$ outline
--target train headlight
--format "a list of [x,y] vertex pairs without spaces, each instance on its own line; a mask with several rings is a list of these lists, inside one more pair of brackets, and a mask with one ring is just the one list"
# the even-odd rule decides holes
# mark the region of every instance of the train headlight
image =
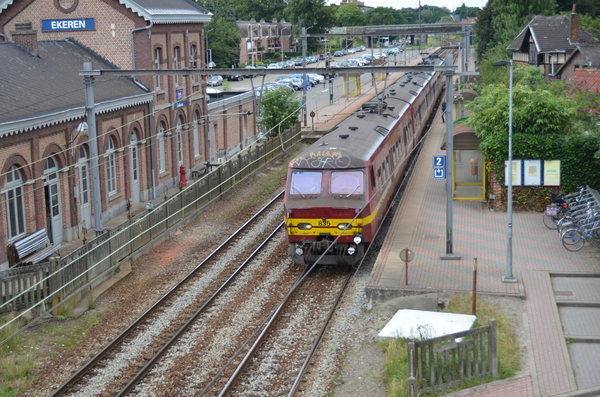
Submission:
[[299,223],[298,225],[298,229],[303,230],[308,230],[312,229],[312,225],[309,223]]
[[356,235],[353,240],[355,244],[359,245],[362,241],[362,237],[358,235]]
[[339,230],[348,230],[352,229],[352,224],[350,223],[341,223],[337,226]]
[[295,250],[296,255],[300,256],[304,254],[304,251],[302,247],[298,246],[297,246]]
[[354,255],[356,252],[356,247],[352,246],[349,246],[347,249],[348,254],[350,255]]

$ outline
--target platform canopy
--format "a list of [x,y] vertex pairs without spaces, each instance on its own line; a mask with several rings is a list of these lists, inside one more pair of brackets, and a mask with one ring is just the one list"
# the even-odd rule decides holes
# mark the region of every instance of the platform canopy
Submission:
[[[463,122],[453,126],[453,146],[454,150],[478,150],[481,139],[476,136],[475,132],[472,127],[466,126]],[[446,137],[444,137],[441,148],[442,150],[446,150]]]

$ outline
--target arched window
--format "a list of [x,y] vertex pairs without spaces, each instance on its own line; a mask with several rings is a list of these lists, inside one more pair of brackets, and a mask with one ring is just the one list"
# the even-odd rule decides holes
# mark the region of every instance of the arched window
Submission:
[[200,145],[199,130],[199,126],[198,113],[194,111],[193,118],[193,130],[194,150],[194,154],[197,158],[200,154]]
[[158,142],[158,148],[159,168],[159,172],[164,172],[166,169],[165,142],[164,123],[159,123],[157,136]]
[[[161,48],[156,48],[155,51],[155,57],[154,61],[156,70],[160,70],[162,59]],[[159,90],[161,89],[161,75],[157,73],[156,80],[156,89]]]
[[179,116],[177,120],[176,132],[177,140],[177,145],[178,159],[179,165],[183,165],[183,145],[182,128],[183,120],[181,116]]
[[106,148],[107,166],[107,178],[108,192],[109,196],[115,194],[117,191],[116,165],[115,156],[115,146],[114,137],[109,137]]
[[[179,69],[180,67],[180,47],[175,47],[174,50],[174,57],[173,61],[174,69]],[[175,81],[176,85],[179,85],[180,83],[180,76],[178,75],[175,76]]]
[[26,233],[25,222],[25,211],[23,195],[23,181],[21,176],[20,167],[13,165],[6,176],[6,182],[4,186],[8,228],[8,240],[14,239],[23,235]]

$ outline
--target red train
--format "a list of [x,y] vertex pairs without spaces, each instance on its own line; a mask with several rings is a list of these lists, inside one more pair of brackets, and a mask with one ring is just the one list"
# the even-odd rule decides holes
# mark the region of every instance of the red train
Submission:
[[[361,259],[365,251],[365,246],[372,242],[378,229],[406,171],[409,156],[428,126],[429,118],[436,107],[445,81],[441,72],[408,72],[388,88],[385,101],[364,103],[360,112],[350,116],[291,161],[289,165],[284,203],[284,219],[286,226],[290,255],[297,264],[313,264],[321,257],[319,264],[355,264]],[[423,61],[426,65],[440,65],[444,61],[435,55]]]

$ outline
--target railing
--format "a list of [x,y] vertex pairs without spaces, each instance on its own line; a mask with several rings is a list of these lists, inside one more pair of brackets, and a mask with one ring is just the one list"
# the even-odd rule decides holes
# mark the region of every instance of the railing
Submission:
[[496,321],[492,319],[487,326],[435,338],[417,341],[412,340],[408,342],[409,377],[409,397],[418,396],[420,392],[437,392],[454,387],[466,379],[480,379],[489,376],[496,377],[498,373],[497,346],[496,337]]
[[184,220],[204,210],[209,203],[252,174],[257,172],[274,159],[300,140],[300,125],[284,131],[277,137],[269,141],[253,145],[222,164],[149,212],[141,214],[89,241],[86,245],[62,258],[51,258],[51,264],[47,263],[22,267],[0,272],[0,313],[33,308],[41,306],[39,312],[44,312],[47,308],[69,300],[106,276],[114,272],[117,265],[129,259],[133,259],[142,254],[143,250],[168,238]]

